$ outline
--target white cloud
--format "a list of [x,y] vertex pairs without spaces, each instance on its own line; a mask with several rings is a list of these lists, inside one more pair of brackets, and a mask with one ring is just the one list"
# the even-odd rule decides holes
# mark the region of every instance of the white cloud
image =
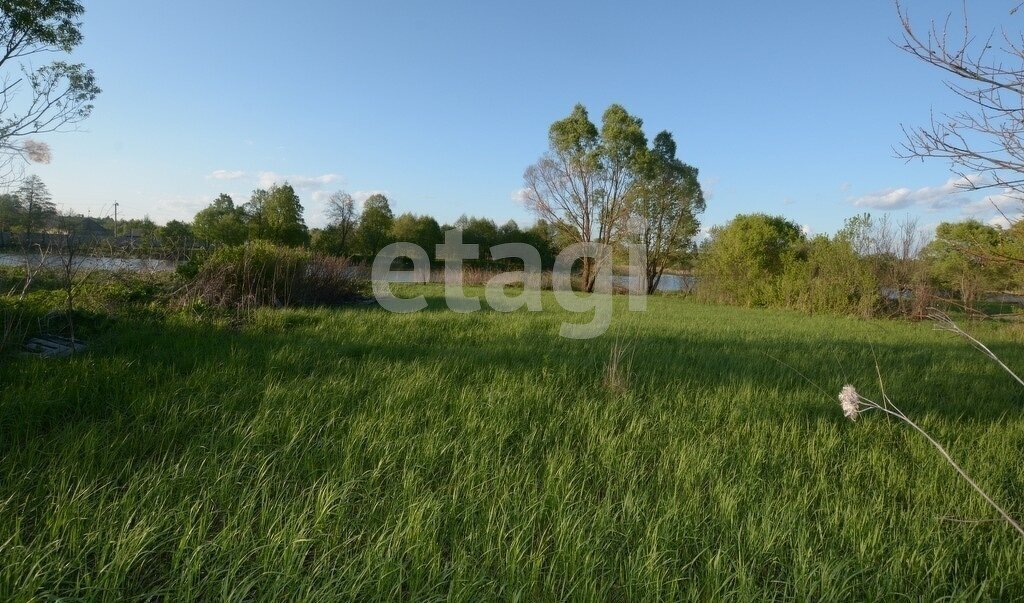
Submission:
[[525,205],[527,201],[529,192],[527,188],[520,188],[515,190],[510,193],[510,199],[515,203],[521,205]]
[[809,225],[801,225],[801,230],[804,235],[808,237],[812,237],[815,233],[814,229]]
[[240,170],[229,170],[219,169],[212,172],[207,178],[218,180],[236,180],[244,177],[246,173]]
[[312,189],[326,186],[341,180],[341,175],[331,173],[315,176],[293,175],[282,175],[276,172],[270,171],[264,171],[259,173],[257,177],[260,188],[268,188],[275,184],[281,184],[287,182],[297,189]]
[[710,177],[705,177],[700,179],[700,182],[703,194],[706,201],[710,201],[714,198],[717,187],[720,181],[719,177],[712,176]]
[[854,206],[882,210],[891,210],[907,208],[913,206],[921,207],[932,210],[942,209],[970,203],[966,193],[971,186],[982,186],[987,182],[985,177],[977,174],[951,178],[942,185],[912,189],[904,187],[887,189],[851,199],[850,201]]
[[[353,198],[359,207],[361,208],[362,206],[369,197],[375,194],[381,194],[388,197],[387,191],[383,190],[368,190],[364,191],[354,191],[350,193]],[[389,198],[389,200],[393,210],[395,209],[394,205],[394,201]]]
[[1017,212],[1012,214],[1008,213],[995,216],[988,221],[988,224],[1003,229],[1008,229],[1012,224],[1024,219],[1024,213]]
[[171,220],[191,221],[197,212],[211,203],[213,197],[209,195],[196,195],[194,196],[181,196],[158,198],[151,203],[144,203],[137,207],[133,205],[123,204],[122,215],[131,218],[147,215],[158,224],[163,224]]
[[987,195],[980,199],[970,202],[962,207],[962,214],[974,217],[981,217],[993,214],[1007,214],[1015,209],[1019,209],[1021,205],[1021,196],[1008,189],[1005,189],[1000,192]]

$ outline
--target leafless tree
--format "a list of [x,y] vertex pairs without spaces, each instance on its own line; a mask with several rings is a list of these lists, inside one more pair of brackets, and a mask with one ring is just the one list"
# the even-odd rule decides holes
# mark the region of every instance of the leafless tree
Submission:
[[[48,261],[49,249],[36,244],[35,248],[38,253],[38,259],[34,261],[34,255],[26,253],[23,258],[25,262],[25,278],[22,284],[19,296],[19,300],[24,299],[36,276],[41,269],[46,266]],[[8,294],[13,296],[14,289]]]
[[917,217],[908,215],[895,222],[887,213],[877,217],[865,213],[848,220],[842,235],[848,239],[857,254],[869,261],[873,272],[881,287],[898,306],[900,313],[922,316],[931,299],[930,289],[920,255],[928,241]]
[[75,228],[74,216],[69,213],[63,213],[58,216],[59,235],[59,242],[54,253],[58,261],[58,278],[64,294],[65,311],[70,340],[75,341],[75,322],[74,318],[77,295],[83,283],[88,279],[90,271],[86,269],[81,254],[84,248]]
[[[1024,37],[1003,28],[981,36],[972,31],[965,6],[961,20],[955,24],[951,14],[941,24],[934,21],[925,29],[916,27],[898,0],[896,4],[904,33],[897,44],[912,56],[950,76],[945,85],[957,96],[967,102],[968,109],[953,113],[933,114],[929,125],[924,127],[903,127],[905,140],[896,151],[898,156],[907,159],[940,158],[949,162],[953,171],[961,176],[960,185],[968,190],[999,189],[1009,199],[1024,200],[1024,43]],[[1019,6],[1009,5],[1008,16],[1016,13]]]
[[[0,327],[0,356],[9,347],[22,339],[27,331],[28,324],[24,310],[15,303],[4,305]],[[23,300],[27,294],[37,274],[48,265],[49,249],[36,245],[38,255],[26,253],[24,257],[24,278],[19,284],[15,284],[4,296],[10,299],[17,297],[19,301]]]
[[358,221],[358,214],[355,202],[351,195],[344,191],[337,191],[330,196],[327,204],[326,213],[332,227],[336,230],[340,249],[346,249]]

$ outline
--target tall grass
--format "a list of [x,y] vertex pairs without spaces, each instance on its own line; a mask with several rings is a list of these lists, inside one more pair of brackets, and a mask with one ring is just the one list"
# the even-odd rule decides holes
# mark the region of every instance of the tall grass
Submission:
[[336,305],[358,298],[360,286],[348,261],[343,258],[313,254],[306,250],[275,245],[265,241],[254,241],[241,246],[219,248],[204,260],[181,297],[182,304],[186,306],[197,305],[246,313],[263,306],[280,307],[295,305]]
[[[884,365],[887,392],[933,434],[1017,517],[1024,511],[1024,423],[1019,393],[989,360],[964,353],[964,344],[923,325],[798,315],[792,312],[703,306],[681,298],[652,298],[647,313],[625,318],[625,298],[617,298],[618,318],[603,338],[578,342],[557,337],[559,322],[577,320],[544,295],[546,313],[444,312],[441,287],[426,286],[432,309],[398,316],[375,308],[260,310],[246,327],[221,329],[182,316],[159,323],[123,321],[92,339],[92,352],[59,362],[17,357],[0,366],[0,599],[510,600],[769,599],[851,600],[1024,598],[1024,545],[966,484],[956,481],[922,438],[882,421],[850,425],[823,394],[769,357],[779,358],[820,384],[873,380],[875,352]],[[1022,367],[1021,331],[1011,328],[983,333],[1004,362]],[[607,388],[603,376],[621,341],[630,341],[628,388]]]

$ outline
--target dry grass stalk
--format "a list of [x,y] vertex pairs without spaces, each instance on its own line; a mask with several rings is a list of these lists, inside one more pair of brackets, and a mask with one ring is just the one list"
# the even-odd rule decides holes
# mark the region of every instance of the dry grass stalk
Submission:
[[629,346],[616,341],[611,348],[608,361],[605,368],[605,372],[603,382],[605,388],[617,394],[622,394],[629,390],[628,376],[631,371],[633,356]]
[[986,346],[981,342],[961,329],[948,315],[935,308],[929,308],[929,312],[928,317],[935,321],[937,329],[949,332],[959,336],[965,339],[975,348],[993,360],[1001,367],[1015,380],[1024,387],[1024,381],[1012,370],[1004,363]]
[[847,418],[855,420],[863,413],[870,410],[877,410],[904,422],[923,436],[957,472],[964,479],[981,495],[983,499],[999,513],[1003,519],[1024,537],[1024,528],[1016,521],[981,488],[950,455],[946,449],[910,418],[893,404],[891,399],[883,393],[883,404],[879,404],[859,394],[852,385],[845,385],[838,397],[842,410]]

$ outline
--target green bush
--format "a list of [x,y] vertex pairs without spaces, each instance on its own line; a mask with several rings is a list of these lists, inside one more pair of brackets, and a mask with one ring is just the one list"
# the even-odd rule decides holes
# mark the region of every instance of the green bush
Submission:
[[269,306],[274,307],[298,305],[329,305],[341,303],[358,297],[360,289],[347,260],[311,254],[308,250],[275,245],[266,241],[253,241],[242,246],[222,247],[213,252],[203,264],[186,290],[184,301],[190,304],[198,303],[207,307],[241,309]]
[[739,215],[725,226],[712,229],[710,238],[703,246],[697,263],[698,295],[708,301],[749,306],[771,306],[798,309],[803,311],[871,316],[880,302],[880,289],[870,265],[858,255],[849,241],[841,237],[818,236],[808,241],[798,225],[783,218],[761,214]]
[[873,315],[881,300],[879,284],[868,262],[857,255],[847,240],[819,235],[807,242],[786,268],[781,279],[781,305],[812,313],[821,312],[836,314],[849,314],[868,317]]
[[777,305],[779,301],[779,279],[794,259],[804,238],[799,226],[781,217],[758,214],[738,215],[725,226],[712,228],[710,237],[701,248],[696,271],[698,278],[698,295],[709,301],[748,306],[760,306]]

